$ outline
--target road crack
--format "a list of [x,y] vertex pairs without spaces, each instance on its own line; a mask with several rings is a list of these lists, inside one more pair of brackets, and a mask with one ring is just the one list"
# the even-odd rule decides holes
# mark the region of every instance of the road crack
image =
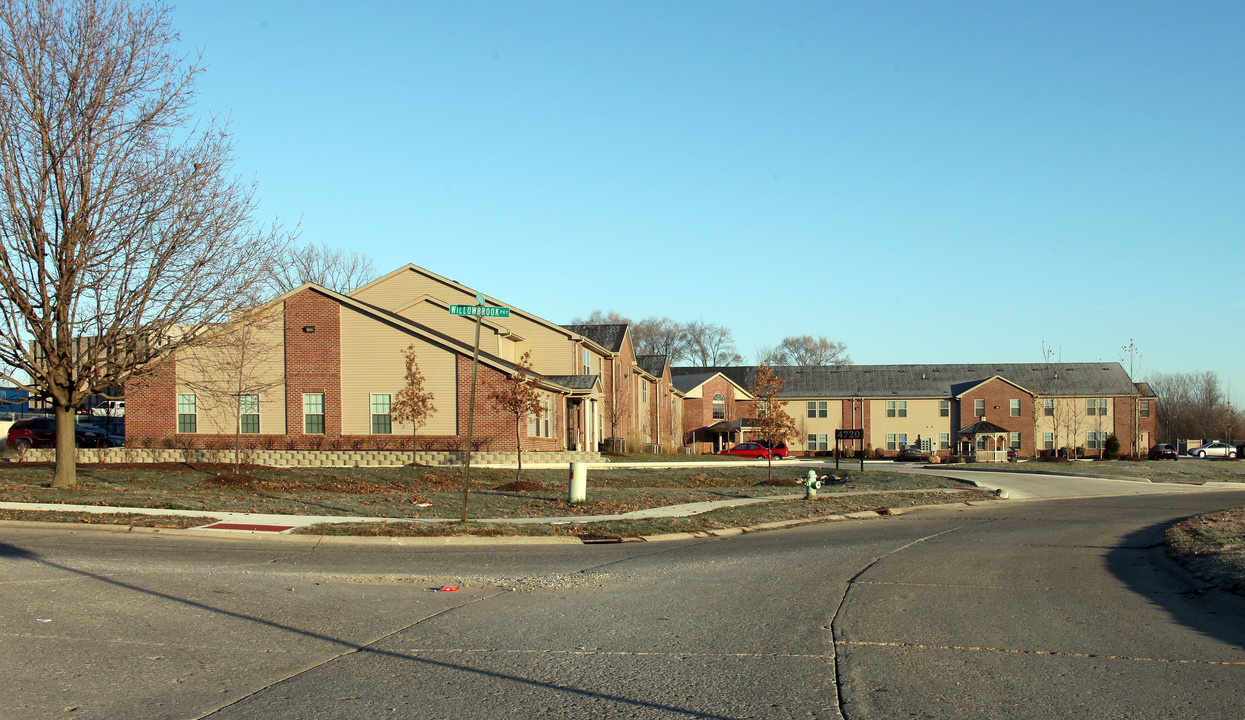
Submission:
[[838,645],[861,647],[871,647],[938,650],[968,652],[975,652],[1091,659],[1190,665],[1222,666],[1235,667],[1245,666],[1245,661],[1194,660],[1173,658],[1160,658],[1073,652],[1053,650],[1034,650],[1030,649],[943,645],[918,643],[868,641],[839,641]]

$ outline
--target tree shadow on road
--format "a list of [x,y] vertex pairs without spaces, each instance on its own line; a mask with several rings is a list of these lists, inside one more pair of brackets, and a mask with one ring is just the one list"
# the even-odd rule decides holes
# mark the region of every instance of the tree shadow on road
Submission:
[[1140,529],[1122,538],[1121,543],[1106,555],[1107,568],[1132,590],[1166,611],[1177,622],[1204,635],[1245,649],[1245,598],[1218,588],[1211,583],[1195,576],[1168,555],[1164,541],[1166,530],[1181,519]]

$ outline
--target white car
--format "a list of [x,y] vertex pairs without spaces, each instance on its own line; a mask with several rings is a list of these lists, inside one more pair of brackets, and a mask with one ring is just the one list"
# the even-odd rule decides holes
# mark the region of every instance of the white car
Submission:
[[125,400],[110,400],[91,408],[90,414],[94,416],[117,417],[124,417],[125,413]]
[[1210,457],[1222,457],[1235,458],[1237,454],[1236,447],[1224,442],[1215,441],[1188,450],[1188,455],[1201,458]]

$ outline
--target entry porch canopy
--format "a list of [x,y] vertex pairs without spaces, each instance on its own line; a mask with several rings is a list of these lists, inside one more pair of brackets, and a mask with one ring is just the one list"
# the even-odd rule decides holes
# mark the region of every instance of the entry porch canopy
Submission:
[[983,418],[960,430],[958,434],[960,440],[961,450],[960,454],[978,462],[1007,462],[1007,446],[1010,431]]
[[714,437],[714,452],[725,449],[734,443],[741,442],[745,432],[751,432],[756,430],[761,422],[756,418],[740,418],[732,420],[720,421],[705,428],[705,431]]

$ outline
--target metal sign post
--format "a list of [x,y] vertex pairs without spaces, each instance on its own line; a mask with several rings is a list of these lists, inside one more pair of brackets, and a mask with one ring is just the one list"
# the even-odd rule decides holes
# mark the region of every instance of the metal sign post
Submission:
[[465,454],[461,517],[463,523],[468,522],[467,507],[470,483],[470,472],[473,441],[473,428],[476,394],[481,325],[483,317],[509,317],[509,308],[486,306],[483,296],[477,293],[476,297],[477,305],[452,305],[448,308],[451,315],[475,316],[475,330],[467,435]]
[[[838,429],[835,431],[836,445],[836,470],[838,467],[838,442],[841,440],[863,440],[863,428],[855,428],[853,429]],[[860,461],[861,471],[864,471],[864,453],[862,448]]]

